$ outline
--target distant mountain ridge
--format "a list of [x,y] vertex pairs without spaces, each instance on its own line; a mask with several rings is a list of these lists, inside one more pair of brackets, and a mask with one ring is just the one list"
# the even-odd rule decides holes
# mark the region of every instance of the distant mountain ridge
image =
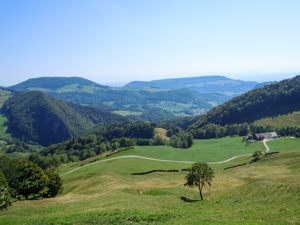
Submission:
[[[9,88],[19,91],[41,91],[63,100],[72,102],[83,105],[87,105],[124,115],[130,118],[141,119],[147,121],[154,121],[162,119],[169,119],[184,116],[201,114],[206,112],[213,107],[228,100],[230,97],[224,95],[220,93],[213,93],[201,94],[193,92],[190,88],[170,89],[162,89],[155,87],[149,87],[138,89],[119,88],[104,86],[83,78],[77,77],[43,77],[39,78],[33,78],[16,85]],[[153,111],[160,111],[160,116],[154,116]]]
[[30,91],[35,88],[39,89],[39,88],[48,90],[49,91],[54,91],[60,88],[68,85],[77,84],[77,83],[81,85],[81,86],[88,85],[93,85],[96,87],[104,88],[108,86],[101,85],[92,81],[79,77],[41,77],[39,78],[32,78],[25,81],[16,85],[11,86],[8,88],[18,91]]
[[278,82],[276,81],[271,81],[267,82],[259,83],[253,87],[253,90],[263,87],[265,87],[267,85],[272,84]]
[[119,115],[104,111],[99,110],[92,107],[81,106],[74,103],[64,101],[39,91],[33,91],[31,92],[24,92],[18,93],[5,102],[1,110],[1,111],[8,119],[8,128],[7,132],[12,133],[13,137],[17,137],[23,140],[31,140],[37,142],[42,145],[47,146],[54,143],[58,143],[73,138],[75,138],[94,126],[106,123],[128,121],[129,119]]
[[149,82],[143,81],[134,81],[127,84],[123,87],[130,88],[140,88],[152,86],[158,87],[164,89],[169,89],[188,88],[195,91],[202,93],[220,92],[229,94],[230,93],[244,93],[252,89],[258,82],[252,81],[233,80],[224,76],[199,76],[201,77],[177,78],[167,79],[148,81]]

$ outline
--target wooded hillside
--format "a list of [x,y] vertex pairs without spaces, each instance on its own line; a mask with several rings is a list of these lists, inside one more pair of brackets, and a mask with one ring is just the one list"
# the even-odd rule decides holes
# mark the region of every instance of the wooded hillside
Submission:
[[[260,119],[265,116],[258,113],[264,110],[281,107],[283,107],[300,102],[300,76],[297,76],[291,79],[287,79],[277,83],[268,85],[262,88],[250,91],[238,97],[236,97],[221,105],[214,108],[207,113],[198,121],[189,127],[189,131],[190,130],[203,127],[208,124],[218,124],[223,126],[227,124],[242,123],[244,118],[251,116],[252,120],[256,120]],[[246,121],[249,122],[254,122],[252,121]]]
[[90,107],[81,106],[74,103],[63,101],[47,94],[36,91],[31,92],[24,92],[16,94],[3,104],[2,111],[8,119],[8,128],[7,132],[12,133],[13,137],[16,137],[26,141],[31,140],[45,146],[47,146],[53,143],[58,143],[78,136],[94,126],[101,124],[119,121],[126,121],[129,119],[109,112],[103,111]]

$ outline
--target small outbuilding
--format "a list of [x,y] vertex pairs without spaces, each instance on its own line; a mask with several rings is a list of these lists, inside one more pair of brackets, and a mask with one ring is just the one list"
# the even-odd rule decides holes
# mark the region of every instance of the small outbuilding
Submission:
[[270,139],[277,139],[278,137],[277,133],[275,132],[271,132],[267,133],[258,133],[253,135],[253,139],[257,140]]

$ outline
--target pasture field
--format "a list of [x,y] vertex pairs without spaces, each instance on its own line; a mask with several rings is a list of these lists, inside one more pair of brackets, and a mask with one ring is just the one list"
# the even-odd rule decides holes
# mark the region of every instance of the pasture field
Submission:
[[80,83],[77,83],[68,85],[65,86],[55,90],[55,92],[59,93],[66,92],[72,92],[76,91],[79,84]]
[[31,154],[29,153],[15,152],[11,153],[8,153],[4,155],[12,159],[23,159],[29,156]]
[[237,137],[233,138],[229,137],[219,139],[199,140],[194,140],[194,144],[191,148],[185,149],[178,148],[174,148],[170,146],[135,146],[135,150],[130,150],[120,153],[119,157],[120,156],[125,155],[134,155],[146,157],[166,160],[183,161],[189,161],[196,162],[194,161],[216,162],[225,160],[238,155],[251,154],[256,151],[264,151],[265,148],[262,142],[253,143],[247,146],[246,142],[242,142],[243,138],[241,137]]
[[138,112],[126,111],[114,111],[112,112],[123,116],[127,116],[132,115],[141,116],[142,114],[142,112]]
[[166,136],[167,130],[163,128],[155,128],[155,137],[158,136],[159,136],[163,139],[170,140],[170,138]]
[[6,149],[2,147],[0,147],[0,155],[2,155],[6,153]]
[[267,144],[270,148],[270,152],[273,152],[280,151],[278,152],[294,151],[299,149],[300,147],[300,138],[280,138],[280,139],[272,141],[267,142]]
[[5,90],[4,90],[0,88],[0,108],[2,107],[5,101],[9,99],[9,98],[13,96],[13,93],[9,91]]
[[[0,224],[143,224],[147,223],[158,224],[300,224],[300,170],[299,166],[300,160],[300,153],[299,148],[292,151],[267,156],[255,163],[223,171],[227,167],[251,161],[251,156],[241,157],[223,164],[211,165],[215,172],[215,176],[211,187],[204,186],[204,200],[199,202],[199,193],[197,188],[184,187],[186,172],[172,173],[156,173],[140,176],[131,176],[132,172],[143,172],[155,169],[181,169],[186,168],[192,164],[158,162],[135,158],[124,158],[98,163],[78,170],[63,176],[64,192],[55,198],[24,200],[13,203],[8,211],[0,212]],[[281,145],[286,146],[291,144],[288,139],[283,139]],[[83,162],[78,162],[74,164],[91,162],[92,158]],[[64,170],[67,165],[63,165],[56,168]],[[268,142],[274,144],[282,139]],[[228,138],[220,139],[226,143]],[[117,154],[110,157],[115,157],[122,154]]]
[[6,125],[5,127],[5,121],[6,123],[7,119],[3,114],[0,114],[0,139],[3,138],[7,138],[11,137],[11,134],[6,133],[7,127]]

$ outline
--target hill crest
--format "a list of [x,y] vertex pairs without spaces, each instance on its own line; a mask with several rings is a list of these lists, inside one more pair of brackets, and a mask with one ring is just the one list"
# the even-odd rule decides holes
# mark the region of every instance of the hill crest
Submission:
[[169,89],[188,88],[195,91],[202,93],[206,93],[217,92],[224,93],[230,96],[239,93],[243,93],[252,89],[252,88],[258,83],[254,81],[250,81],[234,80],[224,76],[202,76],[198,77],[177,78],[147,81],[134,81],[127,84],[123,87],[130,88],[140,88],[152,86],[164,89]]
[[73,84],[77,84],[82,86],[87,85],[93,85],[96,87],[100,87],[104,88],[108,86],[106,86],[102,85],[81,77],[40,77],[38,78],[32,78],[18,84],[8,87],[11,89],[18,91],[29,91],[35,88],[42,88],[47,90],[45,91],[54,91],[65,86]]

